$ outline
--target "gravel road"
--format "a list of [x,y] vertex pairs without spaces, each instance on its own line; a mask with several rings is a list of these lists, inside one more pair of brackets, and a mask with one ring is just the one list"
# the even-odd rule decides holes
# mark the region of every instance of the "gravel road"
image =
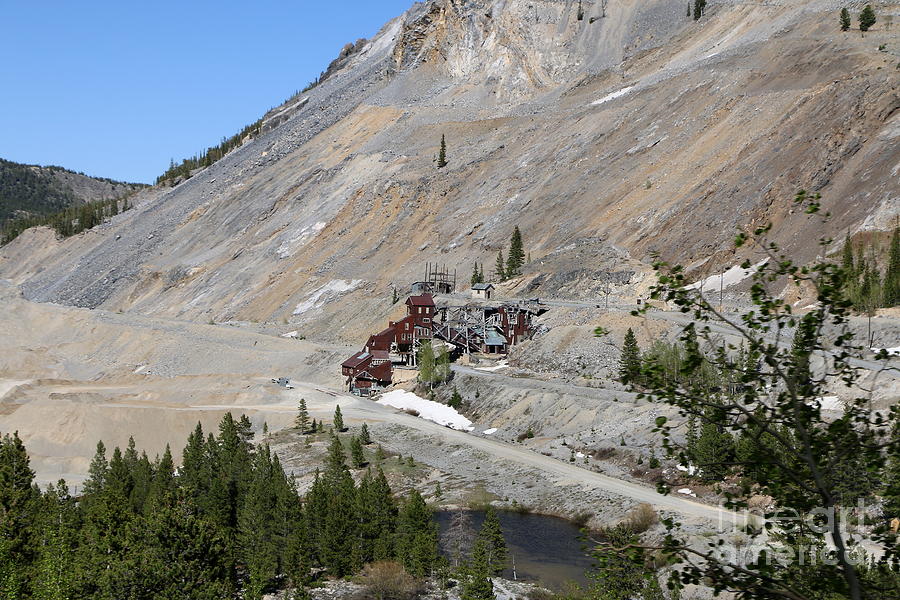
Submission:
[[[652,488],[620,480],[584,469],[498,440],[454,430],[364,399],[319,386],[309,385],[297,382],[294,390],[286,392],[282,403],[253,406],[202,406],[203,409],[244,409],[283,413],[295,411],[298,400],[302,397],[306,399],[311,415],[316,418],[328,418],[339,403],[346,422],[388,423],[408,427],[446,444],[469,447],[497,459],[505,460],[542,472],[560,487],[578,485],[590,489],[598,489],[652,505],[659,510],[676,512],[686,516],[730,525],[740,518],[727,510],[674,496],[663,496]],[[427,463],[427,455],[423,454],[416,458]]]

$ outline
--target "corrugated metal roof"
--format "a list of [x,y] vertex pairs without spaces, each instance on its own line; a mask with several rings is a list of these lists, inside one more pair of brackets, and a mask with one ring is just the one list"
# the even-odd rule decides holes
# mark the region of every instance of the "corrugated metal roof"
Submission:
[[406,303],[414,306],[435,306],[433,298],[430,294],[424,294],[422,295],[414,296],[410,296]]
[[496,331],[492,330],[487,330],[485,337],[485,344],[492,346],[502,346],[506,345],[506,340],[501,334]]
[[370,358],[370,353],[363,351],[354,355],[342,363],[343,367],[351,368],[355,368],[364,363],[368,359]]
[[494,286],[490,283],[479,283],[472,286],[473,291],[474,290],[486,290],[490,288],[494,288]]

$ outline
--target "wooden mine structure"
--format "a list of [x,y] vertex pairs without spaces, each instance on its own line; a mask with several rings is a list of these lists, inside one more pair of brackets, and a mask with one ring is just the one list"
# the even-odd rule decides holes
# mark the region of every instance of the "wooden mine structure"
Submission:
[[450,343],[463,353],[471,353],[502,354],[507,353],[509,348],[529,338],[533,332],[533,318],[546,310],[533,303],[505,303],[498,306],[491,306],[480,304],[469,304],[462,306],[449,306],[440,308],[435,320],[434,337]]
[[456,268],[451,272],[448,266],[427,262],[425,266],[425,275],[424,280],[413,283],[411,292],[414,294],[450,294],[456,289],[457,277]]
[[447,306],[437,307],[430,292],[411,296],[406,301],[407,315],[399,321],[390,321],[387,328],[370,336],[364,348],[342,363],[342,370],[349,391],[357,395],[368,396],[378,393],[392,384],[394,365],[416,366],[416,356],[422,344],[436,339],[452,344],[455,353],[506,354],[509,348],[531,337],[534,333],[533,318],[547,309],[536,301],[510,302],[494,305],[472,303],[461,306]]

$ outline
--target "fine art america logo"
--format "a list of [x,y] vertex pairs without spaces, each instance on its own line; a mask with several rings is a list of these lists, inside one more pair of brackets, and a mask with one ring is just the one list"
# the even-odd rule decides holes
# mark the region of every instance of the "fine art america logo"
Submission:
[[[769,513],[759,509],[731,510],[720,504],[718,528],[719,535],[711,542],[710,557],[720,562],[740,567],[749,567],[762,564],[783,566],[798,565],[837,565],[846,563],[858,566],[880,557],[885,552],[878,540],[877,527],[883,523],[879,510],[860,501],[856,507],[819,507],[803,512],[783,507]],[[890,533],[897,534],[900,527],[900,520],[894,519],[890,525]]]

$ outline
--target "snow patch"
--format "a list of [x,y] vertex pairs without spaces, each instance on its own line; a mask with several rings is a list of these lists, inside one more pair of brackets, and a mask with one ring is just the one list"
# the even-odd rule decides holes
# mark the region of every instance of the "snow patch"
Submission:
[[872,348],[872,351],[878,353],[882,351],[886,351],[888,355],[893,356],[900,356],[900,346],[892,348]]
[[591,103],[592,106],[600,105],[613,100],[617,98],[621,97],[627,94],[633,90],[635,86],[629,86],[618,91],[611,93],[604,97]]
[[498,428],[488,428],[490,429],[486,429],[483,433],[485,435],[491,435],[497,432],[498,430]]
[[417,411],[420,417],[451,428],[464,431],[472,431],[474,428],[471,421],[466,418],[451,407],[440,403],[424,399],[411,392],[403,390],[394,390],[381,395],[377,403],[403,410],[410,409]]
[[843,412],[844,408],[843,403],[837,396],[824,396],[816,399],[819,406],[822,410],[826,410]]
[[767,258],[745,270],[739,265],[733,266],[721,274],[716,274],[696,283],[686,286],[686,289],[692,290],[709,289],[719,289],[720,284],[724,289],[738,284],[750,277],[761,267],[767,263],[769,259]]
[[586,455],[583,453],[579,451],[580,452],[576,452],[575,456],[580,459],[584,458]]
[[676,468],[681,471],[688,473],[689,475],[693,475],[698,472],[699,469],[693,465],[677,465]]
[[476,367],[476,370],[484,371],[489,372],[493,372],[509,367],[505,360],[501,360],[495,366],[489,367]]
[[682,488],[676,491],[678,492],[678,493],[691,496],[696,498],[696,494],[689,488]]
[[293,312],[293,315],[300,315],[321,307],[326,303],[358,288],[364,282],[361,280],[333,280],[311,293],[304,301],[298,304]]
[[325,228],[327,222],[317,222],[317,223],[303,227],[291,238],[282,242],[276,251],[276,255],[282,260],[291,256],[304,245],[313,236]]
[[298,331],[294,331],[288,332],[281,335],[280,337],[285,338],[291,338],[296,339],[298,335]]

